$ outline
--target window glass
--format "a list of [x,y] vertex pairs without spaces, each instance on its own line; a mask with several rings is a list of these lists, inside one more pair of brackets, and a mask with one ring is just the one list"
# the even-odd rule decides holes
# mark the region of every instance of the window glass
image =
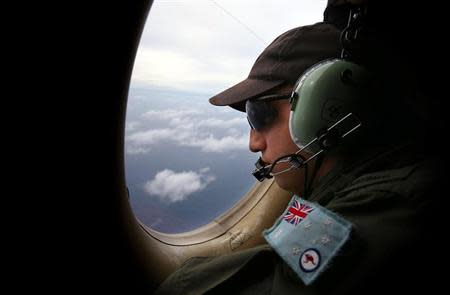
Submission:
[[128,100],[125,142],[126,177],[130,195],[130,202],[137,218],[146,225],[161,232],[174,233],[189,231],[208,223],[230,208],[248,191],[255,181],[250,172],[259,155],[248,152],[248,136],[249,128],[245,115],[228,107],[217,107],[209,104],[208,98],[245,79],[258,55],[276,36],[294,27],[321,21],[326,1],[266,0],[187,0],[183,1],[155,0],[145,27],[135,62]]

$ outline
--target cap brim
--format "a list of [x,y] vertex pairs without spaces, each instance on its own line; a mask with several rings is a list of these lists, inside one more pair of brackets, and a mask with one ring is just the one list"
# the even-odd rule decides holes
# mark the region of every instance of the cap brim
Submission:
[[228,89],[210,98],[209,101],[212,104],[218,106],[226,106],[228,105],[236,109],[241,111],[245,111],[244,104],[246,100],[260,95],[272,89],[285,83],[284,81],[271,81],[252,79],[248,78]]

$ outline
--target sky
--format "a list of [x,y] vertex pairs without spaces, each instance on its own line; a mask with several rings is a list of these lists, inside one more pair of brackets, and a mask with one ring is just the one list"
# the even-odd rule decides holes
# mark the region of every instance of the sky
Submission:
[[127,110],[125,145],[127,185],[130,191],[130,202],[137,217],[146,225],[164,232],[180,232],[190,230],[207,223],[233,206],[251,187],[255,182],[251,172],[259,155],[250,153],[248,149],[248,138],[249,128],[245,114],[226,107],[216,107],[208,104],[208,98],[246,78],[259,53],[279,35],[292,28],[321,21],[326,1],[310,0],[155,0],[145,27],[135,61],[129,95]]
[[292,28],[321,21],[326,0],[166,0],[155,0],[145,27],[136,59],[133,75],[133,84],[138,85],[155,85],[205,93],[216,93],[246,78],[259,53],[279,35]]
[[179,232],[192,229],[205,224],[224,212],[238,201],[251,187],[256,182],[250,173],[258,155],[248,152],[248,137],[249,127],[244,113],[238,112],[228,108],[218,108],[207,103],[207,95],[148,86],[130,89],[126,126],[125,147],[126,180],[130,193],[130,202],[137,217],[148,226],[164,232]]

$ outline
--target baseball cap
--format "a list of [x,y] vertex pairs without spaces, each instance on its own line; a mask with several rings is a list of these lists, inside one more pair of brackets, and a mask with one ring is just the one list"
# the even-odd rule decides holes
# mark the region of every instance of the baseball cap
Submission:
[[228,105],[240,111],[245,111],[245,100],[252,98],[257,97],[284,84],[294,85],[297,80],[303,72],[316,63],[325,59],[339,57],[341,48],[340,41],[340,31],[336,27],[328,23],[320,22],[312,25],[297,27],[286,32],[277,37],[259,56],[255,62],[248,76],[248,78],[216,95],[209,99],[211,104],[219,106],[224,106]]

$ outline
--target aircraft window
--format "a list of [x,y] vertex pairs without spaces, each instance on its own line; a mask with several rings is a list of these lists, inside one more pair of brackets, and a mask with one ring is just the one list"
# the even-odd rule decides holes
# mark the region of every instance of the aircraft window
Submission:
[[193,230],[208,223],[228,210],[242,198],[255,182],[250,173],[259,155],[248,152],[248,136],[249,128],[245,115],[228,107],[217,107],[209,105],[208,98],[246,78],[253,63],[261,51],[279,34],[297,26],[321,21],[326,1],[309,0],[300,7],[297,0],[210,0],[184,1],[154,0],[136,57],[128,99],[125,141],[125,156],[127,185],[130,193],[130,203],[137,218],[148,227],[164,233],[178,233]]

